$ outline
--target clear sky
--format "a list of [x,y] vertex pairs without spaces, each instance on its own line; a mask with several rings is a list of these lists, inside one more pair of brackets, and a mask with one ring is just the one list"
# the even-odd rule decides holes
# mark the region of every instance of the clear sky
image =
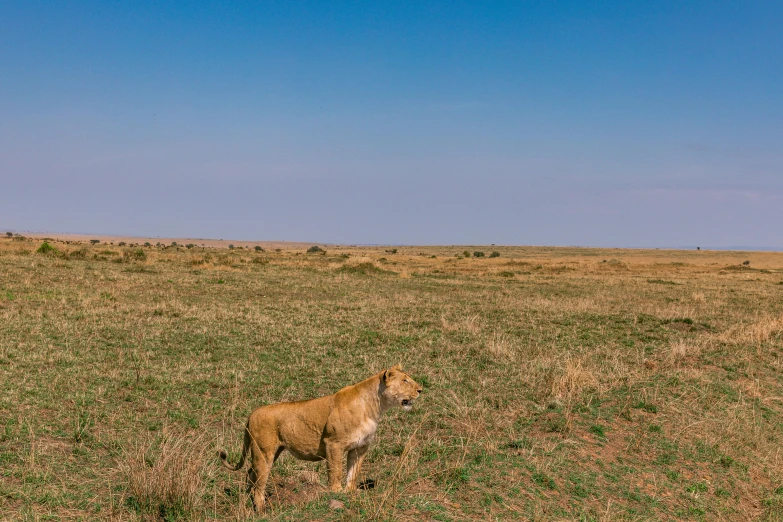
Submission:
[[360,2],[118,2],[38,2],[0,2],[0,229],[350,243],[595,245],[602,246],[749,245],[783,247],[783,1],[678,1]]

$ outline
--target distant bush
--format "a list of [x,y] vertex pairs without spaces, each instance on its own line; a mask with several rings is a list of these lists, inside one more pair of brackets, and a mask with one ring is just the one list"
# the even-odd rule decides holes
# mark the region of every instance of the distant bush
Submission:
[[123,253],[123,261],[144,261],[148,258],[145,252],[142,248],[135,248],[137,249],[127,250]]
[[191,249],[195,247],[195,245],[191,243],[187,244],[185,246],[187,249]]
[[485,253],[481,251],[475,251],[473,254],[473,256],[477,258],[484,257],[485,255]]
[[252,263],[256,264],[265,265],[269,263],[269,260],[263,257],[254,257],[252,261]]
[[177,242],[173,241],[170,246],[175,247],[179,246],[178,245]]
[[9,237],[13,237],[13,233],[11,232],[6,232],[6,236]]
[[68,253],[67,256],[68,259],[86,259],[86,258],[88,254],[88,250],[86,248],[82,248]]
[[307,253],[325,253],[326,251],[318,246],[310,246],[312,247],[308,248]]
[[750,264],[750,262],[751,261],[747,260],[742,263],[745,266],[749,266]]
[[145,242],[144,245],[146,247],[150,247],[152,246],[150,242]]
[[228,247],[231,251],[232,250],[235,248],[233,244],[229,244]]
[[40,247],[36,251],[36,253],[46,255],[53,255],[60,254],[58,250],[50,244],[48,242],[44,241]]
[[91,241],[90,239],[90,243],[93,245],[97,245],[96,244],[100,243],[100,240],[96,239],[92,239]]
[[15,241],[25,241],[26,239],[26,237],[18,234],[13,237],[14,242]]
[[384,252],[391,254],[396,254],[398,250],[395,248],[387,250]]
[[502,277],[514,277],[514,272],[510,271],[502,271],[498,274]]
[[469,258],[471,255],[469,251],[465,251],[464,250],[463,255],[465,258]]
[[500,257],[500,253],[497,251],[493,251],[489,256],[489,258],[495,258]]
[[190,264],[195,266],[200,265],[201,265],[212,262],[213,258],[213,257],[210,253],[206,253],[203,257],[190,260]]
[[386,271],[380,268],[371,262],[363,262],[355,265],[344,265],[337,269],[337,272],[368,275],[371,274],[379,274],[386,273]]
[[258,252],[263,252],[265,251],[261,246],[257,245],[254,248],[255,251]]
[[123,247],[127,245],[127,243],[123,241],[122,241],[118,243],[118,247],[119,246]]

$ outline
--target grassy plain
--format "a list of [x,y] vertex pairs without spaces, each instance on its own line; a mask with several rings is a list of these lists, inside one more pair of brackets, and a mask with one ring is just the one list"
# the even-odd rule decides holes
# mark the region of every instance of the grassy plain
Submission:
[[[249,249],[143,248],[52,242],[58,252],[36,253],[42,241],[4,238],[0,240],[0,518],[7,520],[638,520],[783,520],[783,254],[728,252],[511,247],[423,247],[373,248],[327,247],[326,254],[305,254],[303,248],[258,252]],[[329,394],[399,361],[426,389],[412,412],[393,411],[384,418],[362,473],[376,481],[376,489],[350,494],[326,493],[324,464],[302,463],[285,454],[272,469],[269,510],[255,518],[244,490],[244,475],[219,468],[213,451],[225,447],[236,462],[244,419],[257,405]],[[346,503],[342,511],[327,508],[333,497]],[[488,257],[462,257],[464,251],[484,251]]]

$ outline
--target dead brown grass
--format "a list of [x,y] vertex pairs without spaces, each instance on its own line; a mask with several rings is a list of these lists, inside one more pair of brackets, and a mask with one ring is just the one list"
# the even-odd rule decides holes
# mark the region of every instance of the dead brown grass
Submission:
[[[426,384],[424,399],[410,415],[392,413],[383,422],[365,468],[376,489],[339,497],[346,505],[344,512],[329,512],[322,467],[282,456],[270,480],[268,520],[527,520],[774,520],[780,511],[783,369],[783,258],[781,254],[496,247],[400,247],[394,255],[383,248],[327,247],[327,254],[308,255],[298,246],[282,245],[281,250],[146,248],[143,260],[118,246],[56,243],[62,257],[35,255],[38,242],[0,241],[0,511],[8,519],[254,519],[241,474],[214,468],[214,444],[237,450],[242,422],[255,405],[329,394],[383,366],[401,362]],[[502,252],[498,259],[456,258],[465,249]]]
[[175,519],[179,517],[191,517],[203,510],[205,500],[202,496],[204,485],[215,478],[217,467],[210,450],[212,446],[205,435],[186,435],[171,433],[159,438],[142,443],[134,441],[125,449],[119,463],[119,468],[126,478],[129,496],[125,499],[125,503],[142,514],[153,519]]

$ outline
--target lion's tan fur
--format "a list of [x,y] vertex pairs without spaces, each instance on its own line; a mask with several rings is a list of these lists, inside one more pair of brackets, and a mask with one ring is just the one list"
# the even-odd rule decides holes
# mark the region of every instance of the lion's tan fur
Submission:
[[241,459],[235,467],[227,463],[225,451],[219,454],[225,466],[233,470],[242,469],[249,449],[251,453],[251,467],[247,475],[257,509],[264,505],[264,491],[271,466],[283,450],[287,450],[298,459],[315,461],[327,459],[329,488],[333,491],[341,491],[343,454],[347,452],[347,490],[354,490],[364,457],[376,431],[382,413],[391,407],[402,406],[408,409],[421,392],[421,387],[397,365],[356,384],[344,388],[332,395],[304,401],[281,403],[260,407],[251,413],[246,425]]

